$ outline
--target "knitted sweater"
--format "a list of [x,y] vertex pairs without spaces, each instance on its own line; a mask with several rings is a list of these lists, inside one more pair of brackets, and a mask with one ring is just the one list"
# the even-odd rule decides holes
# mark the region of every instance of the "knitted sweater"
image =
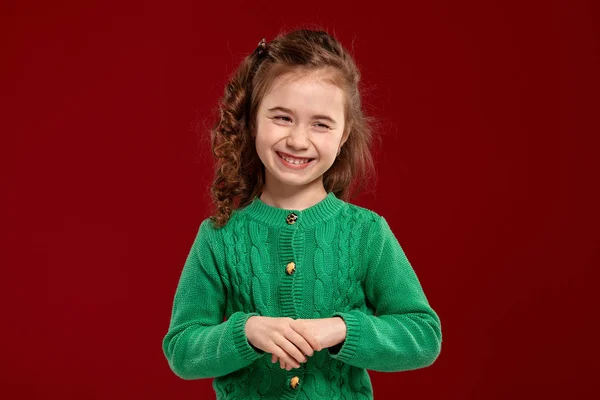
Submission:
[[[214,378],[212,385],[218,399],[373,399],[373,390],[367,370],[393,372],[429,367],[440,354],[442,338],[440,319],[430,306],[414,271],[385,219],[372,211],[343,201],[330,192],[324,200],[304,210],[287,210],[267,205],[258,196],[246,207],[234,211],[228,223],[222,228],[215,228],[208,217],[202,222],[183,268],[174,297],[170,326],[162,344],[164,353],[173,372],[183,379]],[[245,334],[245,322],[253,315],[302,319],[341,317],[346,324],[346,337],[342,344],[315,352],[302,367],[288,371],[271,362],[271,355],[251,346]],[[288,268],[292,261],[296,269]]]

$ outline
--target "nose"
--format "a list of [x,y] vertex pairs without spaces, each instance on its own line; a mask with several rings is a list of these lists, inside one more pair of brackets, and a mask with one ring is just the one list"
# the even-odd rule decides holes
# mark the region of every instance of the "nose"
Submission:
[[300,126],[297,126],[290,130],[290,134],[286,137],[286,144],[290,147],[299,150],[307,149],[309,146],[309,135],[306,129]]

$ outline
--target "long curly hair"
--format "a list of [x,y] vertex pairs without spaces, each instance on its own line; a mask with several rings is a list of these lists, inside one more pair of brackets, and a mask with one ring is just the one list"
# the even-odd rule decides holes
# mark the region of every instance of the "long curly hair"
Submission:
[[211,149],[216,162],[214,180],[209,191],[216,210],[210,218],[215,227],[224,227],[235,209],[243,208],[262,192],[265,181],[265,169],[256,151],[253,135],[255,131],[257,111],[261,101],[277,77],[283,74],[297,70],[312,71],[325,68],[334,70],[333,83],[345,91],[345,125],[343,137],[347,139],[334,163],[323,175],[324,188],[328,192],[333,191],[338,198],[347,201],[372,182],[375,177],[371,148],[373,137],[373,120],[363,112],[359,87],[360,73],[351,55],[334,37],[322,30],[299,29],[286,33],[281,33],[268,44],[263,40],[252,54],[245,57],[230,78],[219,104],[219,117],[211,130]]

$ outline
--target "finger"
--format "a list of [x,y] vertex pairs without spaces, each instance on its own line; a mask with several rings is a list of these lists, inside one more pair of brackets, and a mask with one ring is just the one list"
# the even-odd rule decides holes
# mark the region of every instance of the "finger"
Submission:
[[290,327],[293,329],[304,338],[310,347],[312,352],[308,355],[311,356],[314,354],[314,351],[318,351],[322,350],[322,348],[318,342],[313,334],[299,330],[299,327],[303,327],[301,326],[296,323],[294,324],[290,324]]
[[[287,365],[291,366],[296,364],[296,361],[286,352],[282,346],[277,343],[273,352],[274,355],[275,353],[278,357],[280,362],[281,368],[285,368]],[[290,345],[294,347],[292,344],[283,337],[281,337],[280,341],[284,344]]]
[[287,370],[289,371],[294,368],[299,368],[299,366],[293,365],[291,365],[288,363],[283,362],[283,366],[282,368]]
[[284,350],[286,356],[283,358],[285,362],[291,366],[295,366],[296,368],[300,367],[299,363],[304,361],[305,357],[297,347],[288,339],[284,335],[277,344]]
[[284,360],[279,358],[278,360],[280,364],[280,368],[283,369],[288,369],[288,365],[286,364]]
[[278,360],[279,359],[277,355],[276,354],[272,354],[272,363],[276,363]]
[[293,326],[290,325],[290,330],[286,332],[286,338],[292,342],[302,353],[304,357],[304,361],[298,360],[302,362],[306,362],[306,357],[312,356],[314,354],[314,350],[311,344],[304,336],[295,330]]

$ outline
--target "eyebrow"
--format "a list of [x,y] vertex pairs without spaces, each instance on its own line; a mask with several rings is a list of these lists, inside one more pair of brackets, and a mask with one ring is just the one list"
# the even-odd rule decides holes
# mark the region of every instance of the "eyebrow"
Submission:
[[[337,124],[337,123],[332,117],[325,115],[313,115],[313,118],[316,119],[326,120],[332,123],[333,124]],[[295,114],[293,111],[287,108],[278,106],[279,107],[275,107],[268,109],[269,112],[280,111],[285,112],[291,114]]]

